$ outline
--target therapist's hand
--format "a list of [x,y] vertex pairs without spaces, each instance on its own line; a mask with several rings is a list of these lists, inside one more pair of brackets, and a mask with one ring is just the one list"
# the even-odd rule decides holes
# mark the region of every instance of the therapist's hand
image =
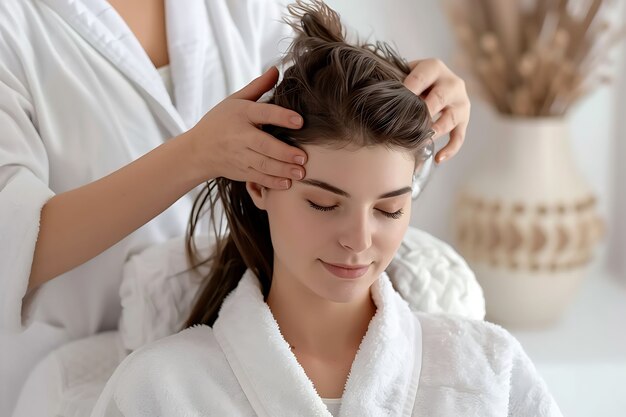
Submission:
[[450,138],[447,144],[437,153],[435,160],[439,163],[454,156],[463,144],[469,120],[470,110],[470,103],[464,81],[450,70],[444,63],[437,59],[426,59],[409,62],[411,72],[404,81],[405,86],[424,99],[432,117],[440,116],[432,127],[435,131],[434,140],[450,133]]
[[255,102],[275,85],[278,79],[278,70],[273,67],[243,88],[230,96],[217,105],[202,118],[195,127],[185,134],[192,145],[192,160],[196,170],[198,179],[202,181],[219,177],[223,177],[238,181],[251,181],[269,188],[285,189],[290,187],[292,179],[298,180],[305,176],[304,164],[308,155],[302,150],[288,145],[259,129],[259,125],[268,124],[294,129],[302,127],[302,117],[296,112],[271,104]]

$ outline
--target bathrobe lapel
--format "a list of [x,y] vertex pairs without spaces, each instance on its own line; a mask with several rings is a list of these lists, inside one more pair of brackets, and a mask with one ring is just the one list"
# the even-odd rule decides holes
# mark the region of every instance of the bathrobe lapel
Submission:
[[[39,0],[52,9],[83,38],[114,65],[145,94],[148,103],[173,136],[178,135],[187,130],[187,125],[173,104],[157,71],[139,42],[130,29],[109,3],[104,0]],[[176,78],[185,77],[185,71],[176,70],[178,77],[174,78],[174,84],[180,83]],[[188,24],[192,27],[201,26],[197,20],[192,19]],[[180,60],[179,51],[174,51],[175,59]],[[195,50],[190,55],[198,54]],[[180,101],[185,101],[182,96]]]
[[332,417],[317,394],[312,383],[290,350],[289,346],[280,333],[276,322],[263,298],[257,278],[248,269],[237,288],[224,302],[213,328],[215,336],[252,407],[259,417],[302,416]]
[[[262,296],[258,279],[248,270],[236,290],[225,300],[218,319],[213,326],[214,334],[241,386],[257,415],[264,417],[295,416],[331,416],[281,334],[279,328]],[[354,361],[343,395],[340,416],[411,416],[416,395],[421,366],[421,328],[419,322],[406,303],[393,289],[388,277],[384,274],[372,287],[372,296],[377,308],[377,312],[371,322]]]

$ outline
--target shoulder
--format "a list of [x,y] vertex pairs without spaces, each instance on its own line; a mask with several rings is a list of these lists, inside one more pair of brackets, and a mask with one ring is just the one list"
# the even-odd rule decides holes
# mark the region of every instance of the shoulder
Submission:
[[[146,414],[146,407],[155,412],[167,409],[177,410],[205,407],[210,398],[202,394],[211,393],[212,397],[223,395],[234,390],[237,382],[209,326],[199,325],[184,330],[176,334],[148,344],[130,354],[118,367],[109,381],[99,401],[105,403],[112,402],[127,415],[150,415],[151,411]],[[185,395],[172,395],[173,392],[185,392]]]
[[459,409],[465,409],[467,415],[556,416],[561,417],[561,413],[540,376],[517,340],[502,327],[485,321],[473,320],[451,315],[416,313],[422,328],[422,339],[423,355],[417,404],[427,413],[431,410],[442,415],[457,414]]
[[493,344],[493,343],[506,345],[517,343],[516,339],[505,329],[499,325],[478,319],[472,319],[461,316],[451,314],[439,313],[434,314],[417,312],[416,314],[421,324],[426,335],[432,337],[440,337],[445,334],[452,339],[459,340],[473,341],[481,344],[486,343]]
[[157,392],[163,389],[167,391],[166,387],[178,384],[185,380],[190,381],[202,378],[206,375],[204,371],[226,366],[226,360],[213,334],[213,330],[209,326],[199,325],[184,330],[178,333],[145,345],[133,352],[121,363],[116,371],[116,392],[134,392],[138,395],[150,392]]
[[198,325],[185,329],[173,335],[165,337],[145,345],[131,353],[122,364],[126,361],[125,369],[138,368],[142,368],[157,364],[169,366],[173,372],[182,367],[186,367],[188,363],[193,364],[199,357],[210,353],[211,357],[216,358],[221,351],[214,336],[212,328],[204,325]]
[[[508,387],[511,370],[517,357],[523,353],[518,341],[506,330],[500,326],[481,320],[476,320],[445,314],[427,314],[417,313],[422,329],[422,335],[425,372],[433,371],[436,375],[436,368],[445,364],[449,367],[451,377],[455,375],[454,368],[459,379],[468,378],[468,383],[473,378],[484,383],[486,388],[493,383],[498,383]],[[471,363],[471,371],[467,367]]]

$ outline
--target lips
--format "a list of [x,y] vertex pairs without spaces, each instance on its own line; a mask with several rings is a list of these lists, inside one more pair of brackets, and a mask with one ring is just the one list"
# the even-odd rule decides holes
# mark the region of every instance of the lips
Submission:
[[354,265],[340,264],[328,263],[321,260],[320,261],[325,268],[334,275],[340,278],[349,279],[353,279],[358,278],[364,275],[369,269],[371,264],[361,265]]

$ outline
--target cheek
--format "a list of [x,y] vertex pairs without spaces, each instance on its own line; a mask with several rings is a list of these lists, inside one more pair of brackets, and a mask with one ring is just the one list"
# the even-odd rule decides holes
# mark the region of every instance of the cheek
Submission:
[[389,226],[385,227],[383,232],[379,239],[379,245],[382,251],[387,255],[390,251],[392,256],[394,251],[396,251],[401,243],[407,228],[407,224],[395,224],[397,225]]
[[383,258],[385,263],[390,263],[403,240],[405,234],[409,226],[410,220],[410,208],[403,215],[400,219],[385,222],[381,227],[377,241],[377,245],[381,255]]
[[328,245],[329,236],[332,236],[332,228],[327,221],[323,221],[323,216],[318,215],[311,209],[297,201],[285,200],[277,201],[268,206],[268,215],[273,246],[276,255],[284,259],[319,256],[319,248]]

